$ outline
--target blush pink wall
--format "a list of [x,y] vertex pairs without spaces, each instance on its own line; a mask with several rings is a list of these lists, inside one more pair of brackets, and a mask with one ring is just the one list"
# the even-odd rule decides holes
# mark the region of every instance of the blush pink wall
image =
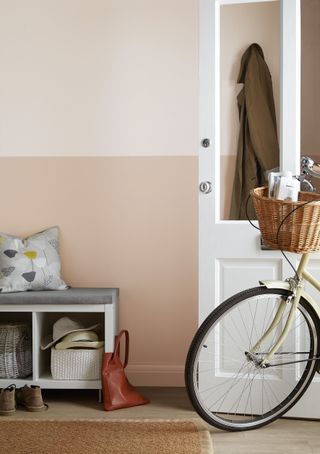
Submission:
[[1,158],[0,192],[2,196],[1,205],[1,228],[3,232],[25,236],[53,225],[59,225],[61,230],[61,250],[63,277],[72,286],[120,287],[120,327],[129,329],[131,335],[130,376],[135,384],[148,385],[182,385],[184,361],[187,349],[197,324],[197,157],[130,157],[66,158]]

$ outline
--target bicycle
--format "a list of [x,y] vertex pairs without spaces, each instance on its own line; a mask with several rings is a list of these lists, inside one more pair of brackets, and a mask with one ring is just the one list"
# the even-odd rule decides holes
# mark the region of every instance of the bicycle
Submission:
[[[294,276],[284,281],[260,281],[260,286],[243,291],[231,297],[217,307],[203,322],[194,336],[188,352],[185,369],[185,379],[188,395],[197,413],[208,423],[220,429],[231,431],[239,431],[255,429],[267,425],[289,411],[305,393],[316,372],[320,372],[320,307],[304,289],[304,283],[308,282],[320,292],[320,282],[311,275],[307,269],[311,251],[320,249],[320,203],[310,203],[320,199],[320,195],[311,194],[314,189],[312,183],[308,179],[309,174],[320,179],[320,174],[315,169],[316,165],[310,158],[304,157],[302,161],[302,173],[298,178],[307,183],[303,187],[311,191],[303,203],[292,209],[290,203],[277,231],[277,243],[283,222],[294,212],[298,214],[300,208],[309,205],[308,210],[315,206],[318,211],[317,226],[317,246],[311,245],[310,251],[302,248],[294,250],[303,254],[296,270],[285,255],[295,272]],[[293,250],[281,246],[280,250]]]

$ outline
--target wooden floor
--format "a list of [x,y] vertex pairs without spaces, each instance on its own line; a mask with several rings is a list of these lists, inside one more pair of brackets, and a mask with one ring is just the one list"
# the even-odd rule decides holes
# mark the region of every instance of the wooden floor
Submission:
[[211,431],[215,448],[215,454],[312,454],[320,454],[320,422],[310,421],[302,421],[285,419],[281,419],[264,428],[252,431],[240,433],[227,433]]
[[[44,413],[31,413],[19,409],[12,418],[36,419],[40,417],[46,419],[85,418],[95,419],[100,418],[112,419],[131,418],[135,419],[146,418],[180,419],[187,418],[199,418],[193,410],[183,388],[144,388],[140,390],[152,401],[149,405],[108,412],[104,412],[101,405],[98,401],[98,391],[69,391],[47,390],[43,391],[44,398],[49,405],[49,410]],[[281,419],[264,428],[248,432],[234,433],[223,432],[206,425],[212,436],[214,447],[214,454],[320,454],[320,421],[306,421]]]

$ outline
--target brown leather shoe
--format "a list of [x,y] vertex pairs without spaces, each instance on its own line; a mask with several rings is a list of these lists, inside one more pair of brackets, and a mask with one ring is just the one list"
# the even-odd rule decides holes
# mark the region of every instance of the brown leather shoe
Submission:
[[11,385],[6,388],[2,389],[0,389],[0,415],[4,416],[8,416],[13,414],[16,410],[15,395],[15,390],[16,386],[15,385]]
[[35,412],[40,411],[47,410],[48,405],[44,403],[42,398],[41,389],[39,386],[33,385],[32,384],[30,388],[27,384],[25,386],[16,390],[16,401],[18,405],[22,405],[29,411]]

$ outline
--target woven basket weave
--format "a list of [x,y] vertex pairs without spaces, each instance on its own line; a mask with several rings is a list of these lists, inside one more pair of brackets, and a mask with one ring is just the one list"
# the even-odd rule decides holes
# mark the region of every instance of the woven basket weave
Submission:
[[[268,187],[260,187],[251,191],[251,193],[261,232],[265,244],[273,249],[280,249],[291,252],[300,253],[314,252],[320,250],[320,194],[305,192],[300,192],[298,202],[291,202],[268,198]],[[279,225],[284,220],[284,221],[278,233]]]
[[32,347],[31,328],[25,324],[2,324],[0,327],[0,378],[21,378],[29,376],[32,372]]
[[51,372],[53,379],[70,380],[70,379],[81,380],[93,380],[100,379],[101,375],[102,357],[104,349],[103,347],[99,349],[75,349],[57,350],[54,348],[51,349]]

